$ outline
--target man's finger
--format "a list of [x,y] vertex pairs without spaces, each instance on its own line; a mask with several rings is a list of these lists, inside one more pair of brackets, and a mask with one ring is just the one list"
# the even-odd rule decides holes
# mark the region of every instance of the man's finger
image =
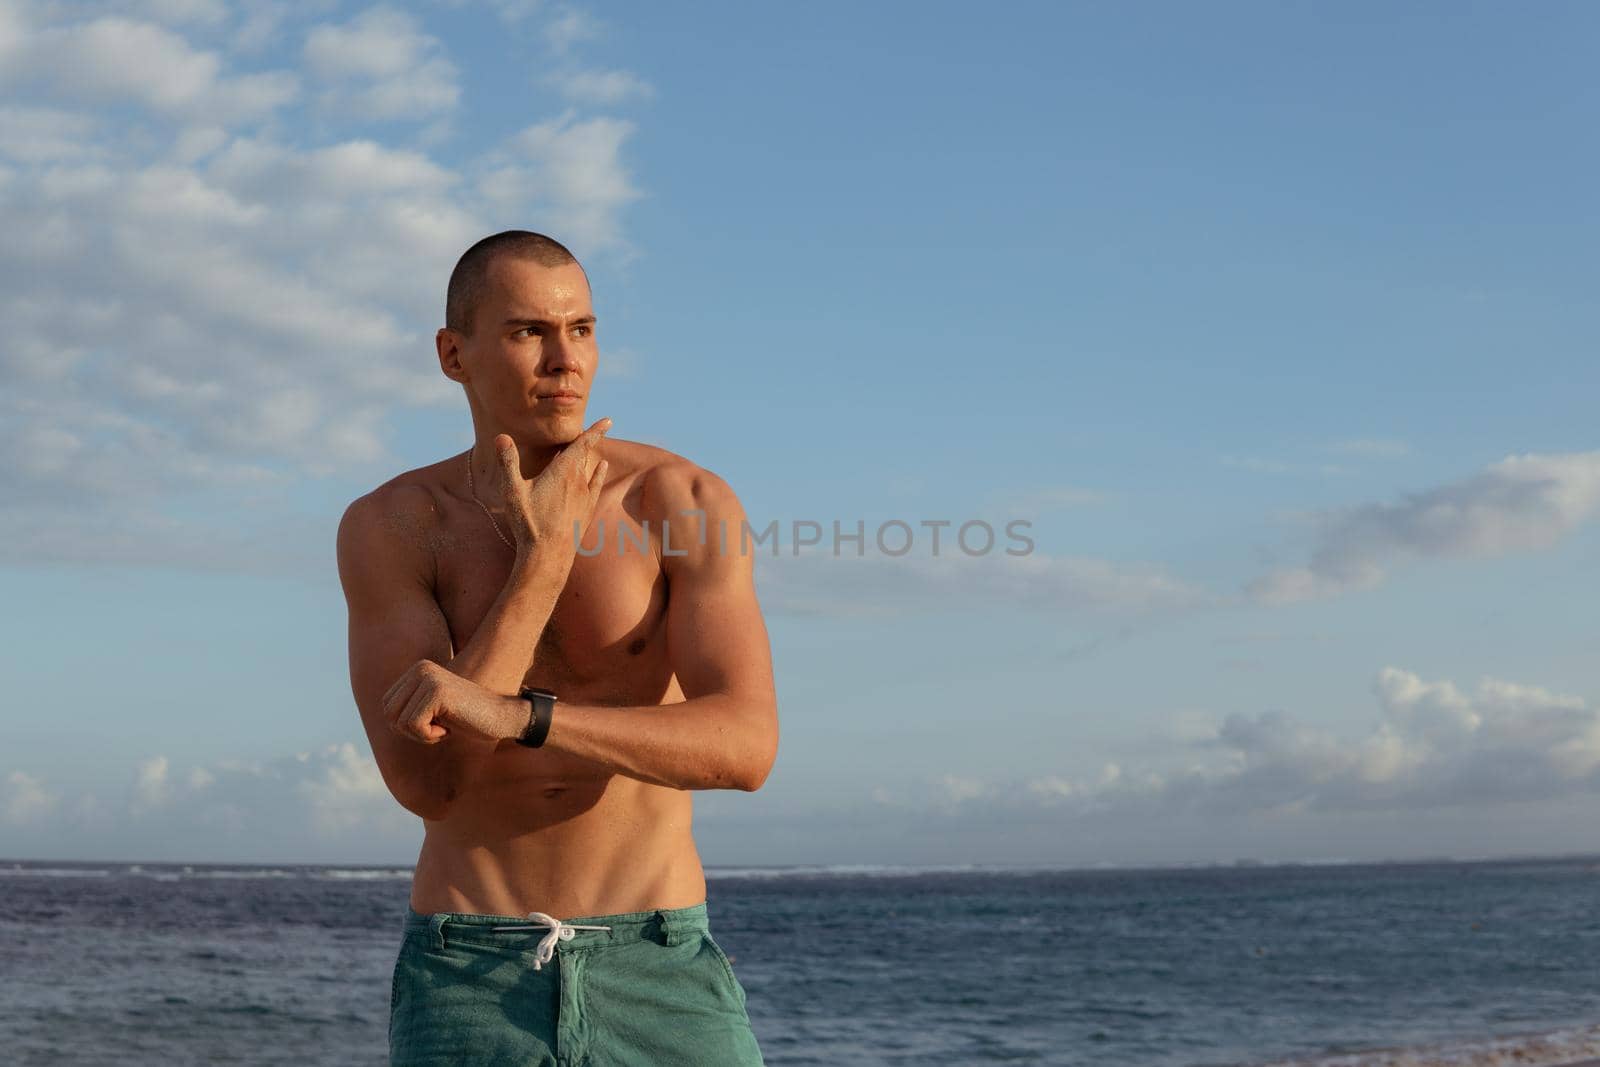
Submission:
[[407,735],[424,744],[435,744],[443,740],[447,736],[449,731],[444,727],[437,725],[437,719],[433,712],[433,705],[429,704],[415,719],[412,723]]
[[574,466],[583,471],[585,482],[591,472],[591,468],[587,465],[587,459],[591,456],[600,437],[610,426],[610,418],[603,418],[571,440],[557,452],[551,462],[551,466],[562,465]]
[[579,466],[579,470],[586,485],[592,481],[594,473],[602,461],[597,449],[589,449],[584,452]]
[[428,718],[434,695],[430,688],[422,687],[412,695],[397,720],[397,728],[405,735],[421,741],[429,740],[422,728],[423,723]]
[[407,684],[391,687],[390,693],[386,696],[382,706],[393,724],[398,718],[398,711],[404,708],[420,683],[420,677],[413,671],[408,671],[402,680]]
[[602,493],[608,467],[607,461],[601,460],[589,480],[584,512],[582,520],[574,520],[574,546],[581,546],[583,533],[587,530],[598,508],[598,503]]
[[591,452],[597,447],[600,440],[611,427],[611,420],[608,416],[599,420],[591,427],[583,432],[575,441],[584,451]]
[[400,717],[402,721],[408,713],[414,713],[418,707],[437,702],[440,687],[429,678],[426,671],[421,669],[423,664],[419,663],[417,684],[403,700],[396,702],[403,708]]
[[415,662],[396,679],[386,691],[380,703],[383,706],[387,706],[391,699],[402,686],[407,684],[414,678],[416,670]]
[[521,472],[519,453],[513,438],[506,434],[498,434],[495,439],[495,452],[502,485],[509,484],[519,477]]
[[568,444],[556,458],[570,461],[580,472],[585,485],[592,477],[597,459],[598,445],[605,432],[610,429],[611,421],[608,417],[600,420]]

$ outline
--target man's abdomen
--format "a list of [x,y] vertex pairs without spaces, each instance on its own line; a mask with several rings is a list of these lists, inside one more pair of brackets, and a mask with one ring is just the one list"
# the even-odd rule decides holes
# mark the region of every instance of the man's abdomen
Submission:
[[519,915],[536,910],[560,918],[690,906],[706,900],[704,874],[691,831],[692,793],[618,776],[569,779],[559,786],[550,778],[482,780],[470,794],[459,798],[448,819],[429,823],[413,881],[411,905],[416,911]]

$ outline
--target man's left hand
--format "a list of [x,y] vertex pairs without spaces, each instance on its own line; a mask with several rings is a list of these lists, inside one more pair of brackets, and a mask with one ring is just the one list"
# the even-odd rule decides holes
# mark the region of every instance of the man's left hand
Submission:
[[527,701],[491,691],[431,660],[416,661],[390,688],[383,700],[384,714],[392,729],[406,737],[427,744],[437,744],[453,731],[481,740],[499,741],[519,734],[527,716]]

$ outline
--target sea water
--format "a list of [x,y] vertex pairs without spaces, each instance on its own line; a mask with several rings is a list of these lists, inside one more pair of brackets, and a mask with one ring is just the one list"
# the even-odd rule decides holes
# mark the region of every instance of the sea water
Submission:
[[[1341,1066],[1559,1064],[1600,1054],[1600,862],[1594,859],[1126,870],[823,868],[707,869],[710,928],[733,959],[766,1060],[770,1065],[1023,1064],[1170,1067],[1304,1063]],[[389,985],[412,874],[407,868],[0,862],[0,1061],[9,1064],[377,1064],[385,1061]]]

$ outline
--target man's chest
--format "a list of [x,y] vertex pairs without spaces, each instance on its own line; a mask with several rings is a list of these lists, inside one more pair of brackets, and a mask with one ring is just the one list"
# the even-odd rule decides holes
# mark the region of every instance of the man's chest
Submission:
[[[533,665],[525,681],[570,693],[582,692],[629,702],[665,683],[670,673],[666,665],[667,580],[652,552],[619,552],[611,544],[594,556],[576,554],[569,575],[534,651]],[[504,546],[472,543],[460,559],[439,561],[436,592],[457,650],[470,641],[493,608],[509,576],[511,552]]]

